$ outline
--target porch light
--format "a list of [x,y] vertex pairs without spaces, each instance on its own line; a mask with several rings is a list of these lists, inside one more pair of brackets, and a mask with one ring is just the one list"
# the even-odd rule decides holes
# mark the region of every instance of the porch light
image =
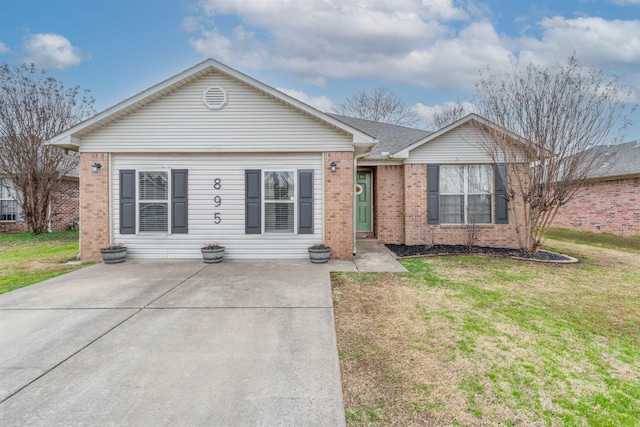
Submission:
[[92,167],[92,171],[93,173],[97,173],[101,167],[102,166],[101,163],[95,162],[97,163],[93,163]]
[[337,166],[335,161],[332,161],[330,165],[330,168],[331,172],[336,172],[336,170]]

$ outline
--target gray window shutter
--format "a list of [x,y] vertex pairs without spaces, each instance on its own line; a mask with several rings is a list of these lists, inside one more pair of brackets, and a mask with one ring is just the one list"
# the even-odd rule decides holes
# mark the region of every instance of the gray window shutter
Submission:
[[313,234],[313,224],[314,220],[313,215],[313,170],[299,170],[298,173],[298,234]]
[[120,234],[135,234],[136,218],[136,206],[135,193],[136,191],[135,170],[120,170]]
[[429,164],[427,167],[427,224],[439,224],[439,164]]
[[495,224],[508,224],[508,212],[507,191],[506,191],[508,180],[508,172],[505,164],[497,164],[494,166],[495,194]]
[[261,234],[261,170],[245,170],[245,234]]
[[184,169],[171,171],[172,179],[172,191],[171,206],[172,210],[171,229],[171,233],[188,233],[188,170]]

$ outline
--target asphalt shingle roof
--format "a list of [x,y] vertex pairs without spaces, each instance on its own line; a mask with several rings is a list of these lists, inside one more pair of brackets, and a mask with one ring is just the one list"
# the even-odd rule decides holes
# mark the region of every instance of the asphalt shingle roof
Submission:
[[413,128],[389,124],[351,117],[334,114],[328,114],[332,117],[367,134],[376,138],[379,140],[370,157],[379,157],[384,152],[395,153],[416,142],[432,134],[432,132],[420,129]]
[[606,155],[606,161],[599,167],[588,174],[588,178],[603,178],[636,174],[640,174],[640,140],[615,145],[604,145],[593,147],[592,152],[597,156]]

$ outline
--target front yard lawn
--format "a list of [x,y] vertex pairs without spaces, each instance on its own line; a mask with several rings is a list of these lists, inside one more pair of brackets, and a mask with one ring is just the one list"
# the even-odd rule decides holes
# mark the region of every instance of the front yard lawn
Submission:
[[401,262],[410,271],[405,274],[373,274],[337,273],[332,276],[334,305],[346,416],[348,425],[505,425],[616,425],[627,426],[638,425],[640,418],[640,250],[629,248],[620,250],[547,238],[547,248],[583,259],[583,263],[563,266],[505,259],[467,256],[407,259]]
[[37,235],[28,233],[0,234],[0,294],[4,293],[42,281],[65,273],[81,267],[77,265],[67,265],[61,264],[67,261],[76,260],[79,250],[78,231],[65,231],[67,232],[49,233]]

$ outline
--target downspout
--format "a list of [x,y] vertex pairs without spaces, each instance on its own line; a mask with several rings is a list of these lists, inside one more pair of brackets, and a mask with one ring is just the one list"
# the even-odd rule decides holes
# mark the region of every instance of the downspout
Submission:
[[112,188],[113,182],[112,178],[113,174],[113,161],[112,154],[110,151],[108,154],[108,216],[107,214],[108,221],[108,225],[109,243],[114,243],[114,232],[112,224],[112,219],[113,211],[112,207],[113,203],[113,193]]
[[[356,200],[357,196],[354,190],[352,203],[353,221],[353,234],[352,232],[353,255],[355,256],[357,251],[356,250],[357,233],[356,230],[357,215],[356,208]],[[372,145],[370,149],[364,153],[354,156],[353,179],[354,186],[357,180],[357,164],[359,159],[369,156],[372,152],[375,145]]]

